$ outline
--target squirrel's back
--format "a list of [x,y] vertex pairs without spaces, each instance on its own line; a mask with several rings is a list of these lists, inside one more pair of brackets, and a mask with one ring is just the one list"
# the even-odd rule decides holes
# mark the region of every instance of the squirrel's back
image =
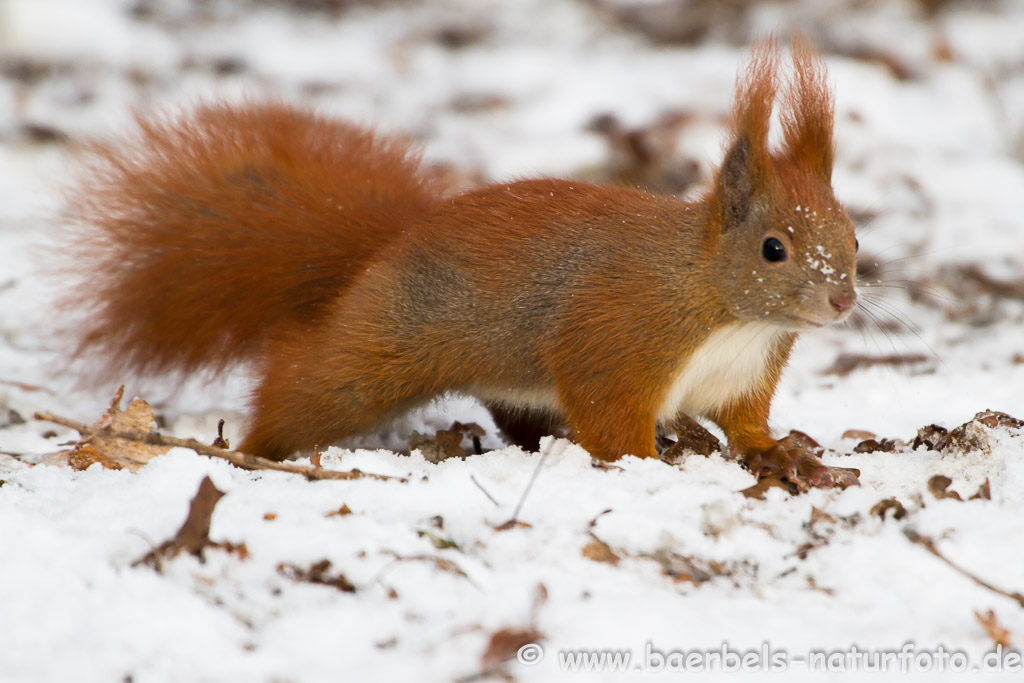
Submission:
[[88,312],[79,337],[79,353],[99,352],[109,370],[188,373],[201,368],[219,369],[261,353],[269,336],[313,324],[354,275],[413,220],[433,209],[442,193],[408,145],[365,129],[276,102],[207,105],[179,115],[159,118],[137,117],[137,129],[132,138],[90,148],[79,185],[71,200],[72,229],[82,249],[75,266],[88,278],[64,302]]

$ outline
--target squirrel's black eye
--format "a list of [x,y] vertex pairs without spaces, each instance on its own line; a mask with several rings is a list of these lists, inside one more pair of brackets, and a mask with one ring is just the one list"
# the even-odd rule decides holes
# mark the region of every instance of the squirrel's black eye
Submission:
[[855,252],[859,252],[859,240],[856,240],[855,238]]
[[770,262],[780,262],[786,259],[786,249],[780,240],[774,237],[769,237],[764,242],[762,248],[762,253],[765,259]]

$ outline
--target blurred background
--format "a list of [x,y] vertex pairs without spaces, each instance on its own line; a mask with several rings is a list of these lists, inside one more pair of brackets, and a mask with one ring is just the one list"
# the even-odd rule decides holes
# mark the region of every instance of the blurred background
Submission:
[[[879,364],[897,369],[882,384],[931,417],[907,409],[906,423],[966,417],[985,406],[1024,412],[1012,383],[1024,374],[1024,238],[1024,3],[1018,1],[896,0],[391,0],[3,0],[0,11],[0,381],[42,385],[61,355],[47,333],[48,310],[26,255],[47,260],[34,241],[59,219],[61,186],[76,146],[90,137],[113,137],[129,123],[131,111],[181,107],[200,99],[275,96],[405,135],[421,145],[432,164],[458,188],[514,177],[548,174],[638,185],[685,196],[699,190],[719,157],[735,74],[753,40],[774,31],[784,40],[797,29],[824,46],[837,96],[835,191],[861,229],[865,310],[863,335],[831,330],[809,341],[779,399],[784,415],[806,385],[824,389],[853,373],[833,400],[860,412],[868,426],[892,424],[892,410],[872,400],[879,377],[857,370]],[[843,356],[854,356],[853,366],[836,364]],[[946,394],[946,403],[924,399]]]

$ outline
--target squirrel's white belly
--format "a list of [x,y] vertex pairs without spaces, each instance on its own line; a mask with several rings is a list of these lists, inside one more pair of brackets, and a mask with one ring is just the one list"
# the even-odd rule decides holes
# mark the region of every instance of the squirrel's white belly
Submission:
[[735,323],[712,333],[708,338],[682,365],[657,416],[660,423],[669,422],[681,411],[693,417],[708,414],[756,388],[760,382],[778,338],[783,332],[779,326],[766,323]]
[[[754,389],[759,383],[775,344],[783,331],[779,326],[765,323],[735,323],[713,333],[683,364],[677,373],[669,392],[656,417],[659,422],[667,423],[681,411],[693,417],[705,415]],[[467,391],[480,400],[500,403],[509,407],[561,411],[557,396],[553,388],[542,388],[511,390],[504,388],[473,387]]]

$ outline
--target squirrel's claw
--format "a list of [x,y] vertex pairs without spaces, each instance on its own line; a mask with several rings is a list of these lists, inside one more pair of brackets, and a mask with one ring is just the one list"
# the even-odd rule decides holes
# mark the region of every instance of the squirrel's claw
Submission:
[[805,434],[795,431],[766,450],[749,449],[738,454],[744,461],[751,473],[760,480],[769,477],[775,477],[793,485],[798,493],[814,488],[837,488],[844,489],[850,486],[859,486],[859,469],[825,466],[818,458],[821,448],[815,441]]

